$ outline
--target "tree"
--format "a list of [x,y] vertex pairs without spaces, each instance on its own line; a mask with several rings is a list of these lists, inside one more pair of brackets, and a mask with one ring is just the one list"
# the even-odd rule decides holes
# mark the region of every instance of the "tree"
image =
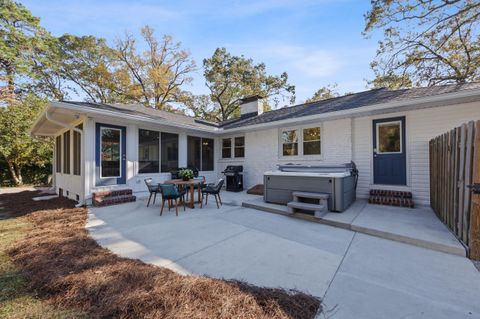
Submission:
[[32,81],[38,80],[38,75],[34,71],[35,64],[42,63],[45,56],[44,51],[49,49],[49,41],[51,41],[51,36],[45,29],[41,27],[39,18],[33,16],[30,11],[21,4],[10,0],[0,0],[0,84],[0,97],[2,100],[14,98],[17,93],[30,85]]
[[372,9],[365,15],[366,23],[364,34],[369,35],[373,30],[382,29],[384,34],[384,40],[380,41],[376,58],[371,65],[376,75],[376,82],[388,83],[392,81],[391,87],[401,87],[455,83],[463,83],[480,79],[480,2],[476,0],[414,0],[410,1],[392,0],[372,0]]
[[331,85],[324,86],[317,90],[312,97],[306,100],[306,103],[309,103],[318,101],[332,98],[339,97],[340,95],[337,90],[338,84],[334,83],[335,84]]
[[264,63],[254,64],[253,59],[248,59],[243,56],[234,56],[227,52],[226,48],[217,48],[214,53],[213,56],[203,61],[206,84],[210,91],[210,98],[213,105],[210,105],[214,118],[219,121],[224,121],[238,114],[239,99],[251,95],[259,95],[268,99],[276,106],[280,103],[280,99],[285,100],[287,97],[292,104],[295,100],[295,87],[288,83],[288,74],[285,72],[278,76],[268,75],[266,72],[266,66]]
[[154,30],[148,26],[144,26],[141,31],[142,36],[147,46],[147,50],[141,53],[137,53],[137,46],[136,41],[132,36],[127,34],[123,39],[117,40],[116,49],[116,57],[131,77],[132,83],[129,89],[129,93],[127,97],[132,100],[154,108],[166,108],[167,103],[178,102],[182,93],[182,86],[192,81],[191,73],[196,69],[195,63],[191,57],[189,51],[182,49],[180,42],[174,42],[171,36],[166,35],[159,41],[154,35]]
[[42,167],[50,162],[52,155],[52,145],[50,140],[34,139],[30,137],[29,132],[35,118],[45,105],[46,101],[30,94],[19,100],[9,100],[5,107],[0,107],[0,156],[4,159],[7,164],[8,169],[16,185],[23,185],[22,170],[27,165],[36,165]]

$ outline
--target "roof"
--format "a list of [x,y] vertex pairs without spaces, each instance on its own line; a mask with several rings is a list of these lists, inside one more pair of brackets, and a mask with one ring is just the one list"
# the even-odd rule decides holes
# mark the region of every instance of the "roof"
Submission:
[[219,126],[216,123],[172,112],[146,107],[144,105],[134,104],[105,104],[85,102],[65,101],[60,102],[83,108],[90,108],[110,111],[119,112],[126,114],[145,116],[155,120],[160,119],[166,120],[175,123],[187,125],[198,128],[207,128],[211,129]]
[[289,119],[298,118],[306,116],[358,108],[366,106],[394,102],[408,101],[419,98],[435,96],[443,94],[452,93],[470,90],[480,89],[480,81],[475,83],[446,85],[396,90],[390,90],[383,88],[370,90],[315,102],[302,104],[270,111],[264,113],[256,116],[236,119],[227,121],[220,123],[220,127],[226,130],[245,126],[254,125]]

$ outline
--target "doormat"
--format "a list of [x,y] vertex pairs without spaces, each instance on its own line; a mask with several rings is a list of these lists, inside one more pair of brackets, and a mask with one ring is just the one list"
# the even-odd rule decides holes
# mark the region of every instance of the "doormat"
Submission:
[[264,193],[264,185],[262,184],[258,184],[247,190],[247,194],[256,195],[263,195]]

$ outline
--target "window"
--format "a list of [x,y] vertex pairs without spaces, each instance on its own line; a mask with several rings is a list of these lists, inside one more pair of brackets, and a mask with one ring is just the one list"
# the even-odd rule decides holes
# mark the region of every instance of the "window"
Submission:
[[[73,174],[76,175],[81,175],[81,134],[75,131],[73,131]],[[81,130],[83,129],[83,124],[81,124],[76,127],[77,128]]]
[[243,158],[245,153],[245,138],[243,137],[235,137],[234,140],[235,147],[234,152],[234,157],[237,158]]
[[100,174],[101,178],[110,177],[121,177],[121,129],[101,127],[101,159]]
[[283,131],[282,134],[282,155],[285,156],[293,156],[298,155],[298,137],[297,130],[289,130],[287,131]]
[[222,139],[222,158],[231,158],[231,151],[232,143],[230,138],[224,138],[226,139]]
[[192,136],[187,136],[187,166],[197,168],[201,171],[214,171],[214,140],[212,139],[196,137]]
[[147,130],[139,129],[139,147],[138,151],[139,165],[138,173],[159,173],[159,145],[160,133],[156,131]]
[[321,153],[321,146],[320,129],[321,128],[317,127],[315,128],[311,128],[303,129],[303,154],[306,155],[320,155]]
[[401,147],[402,143],[401,130],[401,124],[400,120],[395,122],[381,123],[377,124],[377,137],[378,153],[401,153],[402,151]]
[[66,174],[70,174],[70,131],[66,131],[63,135],[63,173]]
[[170,172],[178,168],[178,147],[179,139],[178,134],[166,133],[161,132],[161,172]]
[[62,167],[61,163],[62,155],[61,151],[62,151],[61,139],[61,135],[56,137],[55,154],[55,159],[56,171],[57,173],[61,173],[61,169]]

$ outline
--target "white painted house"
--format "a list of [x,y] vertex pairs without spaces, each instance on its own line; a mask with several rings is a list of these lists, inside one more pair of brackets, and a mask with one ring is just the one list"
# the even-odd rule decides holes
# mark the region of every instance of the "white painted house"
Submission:
[[208,181],[215,181],[227,165],[244,165],[244,186],[249,187],[263,182],[263,172],[274,170],[278,164],[293,163],[316,164],[339,164],[354,161],[359,171],[357,198],[367,198],[370,188],[411,191],[417,204],[429,205],[429,167],[428,142],[432,138],[473,119],[480,119],[480,83],[462,84],[392,91],[384,89],[371,90],[341,97],[264,112],[261,101],[256,97],[242,100],[240,118],[221,123],[212,123],[185,116],[134,105],[111,105],[82,102],[51,102],[39,116],[32,128],[32,135],[55,137],[56,141],[54,160],[54,181],[57,191],[82,203],[89,203],[94,191],[129,188],[136,193],[147,191],[143,179],[150,177],[159,182],[170,178],[170,172],[178,167],[194,166],[199,168]]

